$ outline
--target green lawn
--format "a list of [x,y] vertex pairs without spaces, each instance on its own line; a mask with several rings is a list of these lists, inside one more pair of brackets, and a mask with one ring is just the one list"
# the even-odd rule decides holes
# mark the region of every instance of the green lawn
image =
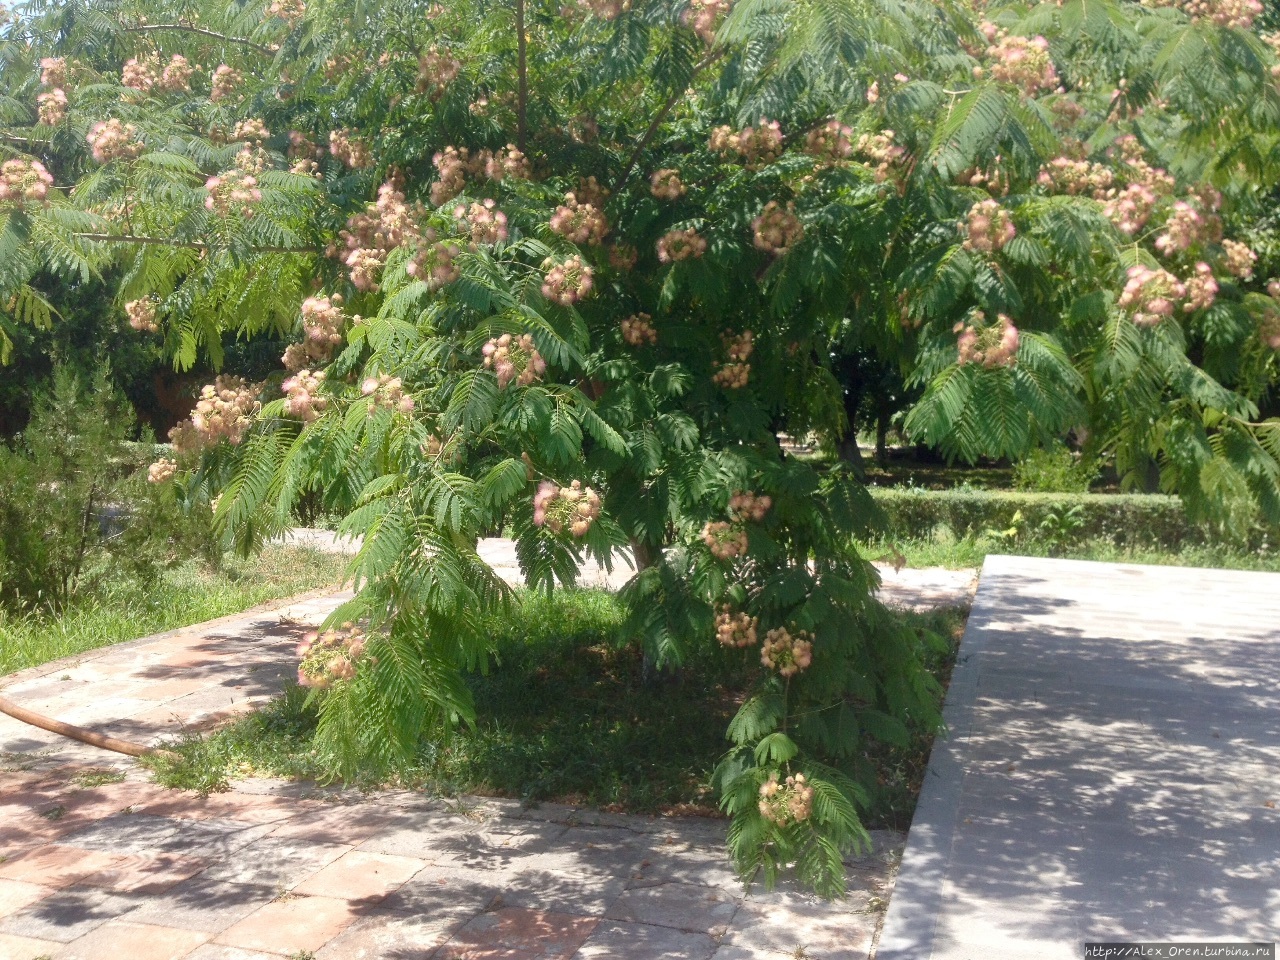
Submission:
[[[551,597],[524,593],[518,614],[493,627],[499,661],[486,673],[469,676],[479,719],[477,731],[460,731],[446,744],[425,745],[419,763],[400,784],[450,795],[464,793],[582,804],[614,811],[712,813],[716,802],[708,786],[711,772],[728,747],[724,732],[759,671],[758,658],[749,651],[727,651],[710,643],[673,678],[646,681],[638,649],[616,642],[622,611],[616,597],[602,591],[559,591]],[[251,774],[309,779],[321,775],[309,751],[317,717],[303,690],[293,688],[266,708],[204,738],[193,737],[178,745],[184,761],[156,765],[161,783],[205,790],[225,789],[229,778]],[[875,801],[868,818],[874,826],[908,824],[933,737],[922,734],[906,749],[880,749],[865,756]],[[925,616],[903,615],[958,642],[964,614],[953,611]],[[933,665],[942,680],[951,667],[949,656]]]
[[125,577],[108,578],[60,614],[13,615],[0,612],[0,675],[85,651],[197,623],[244,610],[261,603],[340,582],[348,558],[295,548],[271,547],[251,560],[227,559],[222,568],[214,573],[195,560],[165,571],[148,583]]

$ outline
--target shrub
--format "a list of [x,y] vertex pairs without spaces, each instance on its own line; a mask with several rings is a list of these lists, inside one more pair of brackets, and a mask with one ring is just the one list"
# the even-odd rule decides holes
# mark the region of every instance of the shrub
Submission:
[[148,485],[140,468],[154,445],[126,442],[134,423],[126,405],[110,385],[109,373],[104,367],[87,387],[67,367],[56,370],[50,390],[36,400],[28,427],[11,448],[0,444],[0,604],[13,608],[45,607],[58,610],[90,583],[107,562],[143,577],[151,573],[156,565],[199,554],[213,561],[218,555],[207,506],[201,509],[183,503],[173,484]]
[[928,539],[941,527],[958,537],[977,536],[988,530],[1005,530],[1017,526],[1022,532],[1042,530],[1054,526],[1057,517],[1072,516],[1072,540],[1106,540],[1124,546],[1177,549],[1185,544],[1205,542],[1211,537],[1205,529],[1191,522],[1177,497],[1158,495],[1130,495],[952,490],[935,491],[897,488],[872,488],[873,499],[885,515],[885,533],[893,539]]
[[1033,492],[1062,493],[1087,493],[1091,485],[1097,478],[1099,471],[1096,461],[1076,455],[1064,445],[1056,444],[1049,447],[1036,448],[1014,466],[1014,487],[1019,490]]

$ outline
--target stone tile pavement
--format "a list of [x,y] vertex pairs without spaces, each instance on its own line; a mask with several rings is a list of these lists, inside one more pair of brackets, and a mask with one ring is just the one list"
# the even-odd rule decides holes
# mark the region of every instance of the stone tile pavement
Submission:
[[1276,941],[1280,936],[1280,574],[988,556],[948,693],[944,716],[951,736],[936,740],[877,954],[878,960],[1077,960],[1088,941]]
[[[0,960],[266,960],[285,957],[473,960],[568,957],[661,960],[666,958],[866,960],[890,887],[900,835],[879,833],[874,850],[849,865],[851,895],[831,905],[791,888],[745,894],[725,860],[724,823],[713,820],[624,817],[549,805],[527,811],[514,802],[469,799],[453,805],[409,794],[356,795],[279,782],[239,782],[233,792],[204,798],[151,785],[131,760],[49,734],[0,714]],[[351,595],[338,591],[271,603],[239,615],[83,654],[0,679],[0,693],[31,709],[105,733],[145,743],[214,724],[276,696],[295,668],[293,645]],[[967,601],[972,588],[970,572],[886,570],[885,598],[908,606]],[[520,578],[509,541],[485,542],[485,558],[513,582]],[[631,574],[623,562],[612,573],[584,567],[584,584],[614,587]],[[123,772],[125,781],[84,787],[86,771]]]
[[745,893],[725,860],[723,822],[700,819],[625,817],[550,805],[525,810],[517,802],[471,799],[451,803],[408,793],[359,794],[269,781],[246,781],[237,791],[203,798],[146,783],[135,769],[123,783],[77,787],[74,765],[26,770],[12,764],[0,779],[0,960],[269,960],[314,956],[316,960],[610,958],[621,960],[753,960],[802,956],[820,960],[866,960],[887,895],[902,836],[877,831],[874,848],[848,865],[851,896],[829,904],[791,888]]

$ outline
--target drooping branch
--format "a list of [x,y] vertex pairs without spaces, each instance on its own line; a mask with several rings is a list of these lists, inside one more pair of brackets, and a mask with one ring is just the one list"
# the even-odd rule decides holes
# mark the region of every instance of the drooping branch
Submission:
[[248,39],[219,33],[211,30],[181,23],[169,24],[147,24],[121,28],[124,33],[142,33],[166,30],[187,32],[204,36],[226,42],[245,46],[266,54],[274,55],[275,51],[269,47]]
[[[203,250],[211,249],[212,245],[200,242],[158,237],[116,234],[77,233],[76,238],[90,241],[165,246],[188,249]],[[318,252],[315,247],[262,246],[250,248],[253,253],[314,254]]]
[[525,31],[525,0],[515,0],[518,64],[517,145],[522,152],[527,149],[527,111],[528,89],[527,64],[527,39]]
[[687,92],[699,74],[723,56],[725,52],[723,47],[710,53],[695,66],[685,86],[673,93],[662,106],[631,154],[620,176],[613,186],[611,192],[616,195],[626,183],[641,155],[674,107]]

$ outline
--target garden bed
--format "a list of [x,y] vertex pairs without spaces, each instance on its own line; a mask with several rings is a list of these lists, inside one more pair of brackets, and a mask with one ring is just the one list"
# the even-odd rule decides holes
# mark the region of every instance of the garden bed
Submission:
[[[524,592],[518,615],[494,627],[497,658],[488,671],[468,677],[479,719],[476,729],[458,731],[448,743],[424,745],[419,763],[397,784],[449,795],[472,794],[592,806],[613,812],[719,815],[710,783],[712,771],[729,746],[723,733],[749,691],[760,663],[750,651],[706,648],[675,674],[647,679],[638,649],[616,642],[623,610],[615,596],[602,591],[580,590],[546,596]],[[310,746],[318,717],[304,690],[292,688],[266,708],[203,738],[192,738],[176,746],[185,759],[177,765],[160,764],[156,772],[164,784],[206,790],[225,789],[232,777],[251,775],[312,779],[322,776]],[[868,825],[903,829],[909,823],[932,742],[931,731],[915,730],[907,747],[869,746],[857,764],[871,797]],[[948,638],[948,653],[933,658],[929,669],[945,685],[967,612],[952,609],[930,614],[900,614],[915,625]]]

